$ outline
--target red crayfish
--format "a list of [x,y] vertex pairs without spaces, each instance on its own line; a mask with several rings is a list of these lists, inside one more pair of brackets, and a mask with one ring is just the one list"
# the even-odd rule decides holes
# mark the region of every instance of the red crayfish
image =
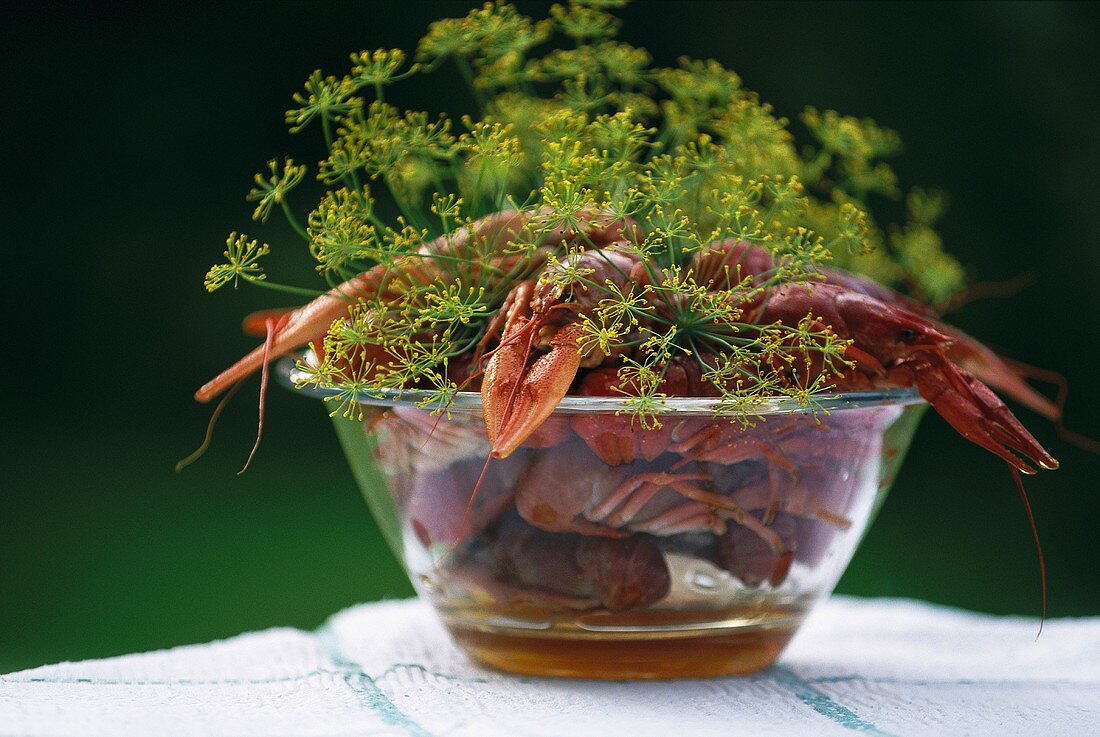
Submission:
[[[890,418],[861,414],[862,427],[846,427],[841,418],[820,428],[804,421],[769,419],[766,432],[747,432],[737,424],[695,417],[670,418],[652,431],[632,427],[629,417],[550,416],[566,394],[623,395],[615,365],[631,347],[606,349],[582,344],[581,320],[590,315],[602,296],[564,275],[586,272],[587,282],[643,294],[654,273],[632,246],[635,224],[594,212],[585,214],[586,232],[556,231],[528,254],[527,278],[514,285],[465,368],[469,386],[480,386],[485,432],[473,443],[443,432],[427,447],[436,425],[413,421],[412,440],[402,434],[410,418],[388,414],[392,442],[382,446],[391,465],[469,463],[471,488],[478,486],[477,458],[490,455],[508,466],[475,505],[467,488],[436,505],[413,487],[404,491],[422,544],[446,543],[450,548],[494,525],[492,557],[515,583],[599,603],[613,610],[648,605],[668,594],[668,572],[652,540],[678,541],[706,532],[706,556],[750,585],[780,585],[794,561],[819,559],[828,541],[795,547],[796,530],[810,524],[823,539],[847,528],[855,516],[868,514],[843,493],[865,460],[883,451],[875,439]],[[1055,420],[1060,409],[1028,386],[1014,368],[976,341],[942,322],[931,310],[860,276],[822,268],[807,282],[754,287],[780,266],[768,250],[740,241],[724,241],[696,253],[685,269],[699,285],[718,291],[739,283],[747,295],[737,307],[747,324],[798,326],[811,315],[817,326],[850,343],[844,355],[849,367],[833,381],[837,392],[912,387],[961,435],[1004,460],[1017,473],[1059,466],[986,384]],[[426,283],[447,278],[445,261],[411,257],[402,270],[387,266],[366,271],[306,305],[277,318],[265,313],[245,323],[254,331],[263,323],[267,341],[197,391],[199,402],[213,398],[275,358],[311,341],[316,348],[332,323],[346,317],[354,301],[382,299],[405,283]],[[517,258],[506,246],[523,237],[532,214],[519,211],[493,214],[448,237],[424,245],[419,256],[458,254],[471,241],[492,242],[493,262]],[[713,396],[719,388],[701,376],[708,355],[666,366],[660,391],[667,396]],[[813,355],[764,367],[794,385],[815,371]],[[556,538],[565,552],[532,557],[525,552],[545,549]],[[548,448],[532,458],[509,458],[522,448]],[[561,473],[568,465],[581,466],[581,477]],[[587,249],[566,252],[565,246],[582,240]],[[717,472],[737,464],[738,473]]]

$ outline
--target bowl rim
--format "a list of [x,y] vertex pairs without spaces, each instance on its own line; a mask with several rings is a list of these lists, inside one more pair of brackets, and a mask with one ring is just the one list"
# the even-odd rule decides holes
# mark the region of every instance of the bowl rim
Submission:
[[[787,397],[768,397],[753,406],[749,416],[785,415],[840,411],[882,406],[908,406],[926,403],[913,386],[892,389],[824,394],[817,398],[812,406],[804,406]],[[736,416],[744,412],[720,409],[720,398],[706,397],[670,397],[661,400],[662,407],[653,413],[657,416],[682,415]],[[626,398],[567,395],[562,399],[555,410],[555,414],[577,414],[625,412],[629,410]],[[338,396],[340,390],[303,386],[298,383],[308,375],[296,367],[300,356],[284,357],[275,361],[274,368],[277,379],[284,387],[302,395],[320,399]],[[413,407],[429,395],[425,391],[413,389],[385,389],[372,396],[361,396],[357,403],[366,406],[390,407],[399,406]],[[447,412],[482,411],[481,395],[477,392],[457,392]]]

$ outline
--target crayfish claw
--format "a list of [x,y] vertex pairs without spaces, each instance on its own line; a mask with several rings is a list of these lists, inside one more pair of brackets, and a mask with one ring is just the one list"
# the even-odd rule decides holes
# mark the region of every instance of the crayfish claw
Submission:
[[560,329],[550,342],[551,351],[540,357],[529,369],[525,368],[537,323],[531,320],[518,324],[515,331],[505,337],[487,365],[482,390],[483,409],[494,458],[505,458],[526,441],[552,413],[567,392],[580,367],[581,357],[576,344],[581,331],[578,324],[570,324]]
[[964,370],[956,366],[939,351],[930,351],[900,364],[895,369],[911,376],[921,394],[952,427],[969,440],[995,454],[1021,473],[1033,475],[1037,472],[1024,458],[1047,470],[1057,469],[1059,464],[1023,426],[1000,399],[988,387]]

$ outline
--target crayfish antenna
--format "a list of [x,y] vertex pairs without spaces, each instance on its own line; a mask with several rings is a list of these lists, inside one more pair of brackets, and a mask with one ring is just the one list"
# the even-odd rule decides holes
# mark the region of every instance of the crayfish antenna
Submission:
[[946,302],[939,311],[942,315],[949,314],[972,302],[987,299],[1006,299],[1015,296],[1031,285],[1038,281],[1039,273],[1035,270],[1030,270],[1003,281],[992,281],[975,283],[961,289]]
[[256,439],[243,467],[238,471],[237,475],[242,475],[247,471],[253,458],[259,447],[262,438],[267,390],[270,370],[271,352],[275,337],[286,323],[289,318],[289,313],[279,318],[277,322],[270,317],[265,320],[267,334],[264,345],[263,361],[261,367],[261,381],[258,408],[258,419]]
[[1050,418],[1055,422],[1055,430],[1059,438],[1077,447],[1094,454],[1100,455],[1100,441],[1067,428],[1064,419],[1064,409],[1067,402],[1069,389],[1068,382],[1065,376],[1058,372],[1038,367],[1012,359],[1004,359],[1006,364],[1023,376],[1051,384],[1057,387],[1057,394],[1054,404],[1057,411],[1055,416]]
[[[1026,382],[1028,376],[1038,377],[1039,370],[1003,357],[959,329],[949,325],[937,325],[951,338],[952,342],[946,352],[952,362],[976,376],[979,380],[1045,418],[1056,423],[1061,419],[1062,407],[1061,402],[1053,402]],[[1050,378],[1051,383],[1059,383],[1058,379]]]
[[449,545],[435,565],[439,565],[455,553],[460,545],[465,539],[472,524],[472,520],[477,498],[484,484],[490,464],[494,458],[490,454],[486,459],[477,481],[472,491],[453,541]]
[[1039,629],[1036,635],[1036,641],[1041,634],[1047,613],[1047,578],[1045,560],[1033,512],[1021,478],[1018,470],[1010,465],[1009,468],[1012,473],[1029,522],[1038,558],[1040,572],[1042,607]]
[[178,473],[204,455],[211,445],[214,428],[222,412],[233,396],[245,382],[247,378],[242,378],[235,382],[222,397],[216,406],[209,420],[204,439],[198,448],[186,457],[177,462],[174,470]]

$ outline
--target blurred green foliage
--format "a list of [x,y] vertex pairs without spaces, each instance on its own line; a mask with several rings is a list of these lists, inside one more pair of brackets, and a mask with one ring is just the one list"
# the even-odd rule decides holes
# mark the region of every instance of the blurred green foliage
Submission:
[[[28,6],[14,10],[0,32],[5,59],[3,268],[10,344],[0,467],[0,670],[206,640],[273,625],[317,626],[327,614],[355,602],[412,593],[362,503],[322,407],[277,389],[271,393],[264,443],[248,475],[235,476],[251,445],[256,408],[246,388],[226,412],[210,455],[178,477],[171,467],[200,440],[209,410],[191,403],[190,392],[253,343],[235,330],[240,315],[286,301],[252,290],[206,295],[201,280],[231,230],[249,222],[252,174],[278,153],[311,162],[317,153],[286,134],[281,112],[312,69],[343,70],[349,51],[378,46],[412,47],[432,18],[465,14],[468,2],[407,4],[326,3],[154,8]],[[1036,283],[1011,298],[976,301],[951,316],[951,321],[1013,357],[1063,372],[1073,388],[1067,415],[1071,427],[1099,436],[1100,390],[1093,380],[1100,306],[1095,217],[1100,195],[1100,141],[1094,131],[1100,101],[1100,6],[1079,4],[774,4],[641,2],[625,9],[622,35],[668,65],[681,53],[723,61],[788,117],[808,103],[870,117],[901,132],[908,148],[896,164],[903,179],[945,188],[953,201],[941,227],[948,246],[978,280],[1004,280],[1034,272]],[[966,442],[929,412],[893,493],[841,584],[843,593],[915,597],[992,612],[1037,614],[1040,604],[1037,566],[1024,514],[1005,465]],[[1100,459],[1059,441],[1047,422],[1020,409],[1020,417],[1063,462],[1063,470],[1027,481],[1048,556],[1051,615],[1100,614],[1094,522],[1100,518]],[[403,86],[401,104],[432,110],[469,108],[459,80],[441,72],[427,84]],[[267,269],[304,280],[312,264],[290,247],[272,255]],[[274,244],[294,237],[274,223],[261,235]]]

